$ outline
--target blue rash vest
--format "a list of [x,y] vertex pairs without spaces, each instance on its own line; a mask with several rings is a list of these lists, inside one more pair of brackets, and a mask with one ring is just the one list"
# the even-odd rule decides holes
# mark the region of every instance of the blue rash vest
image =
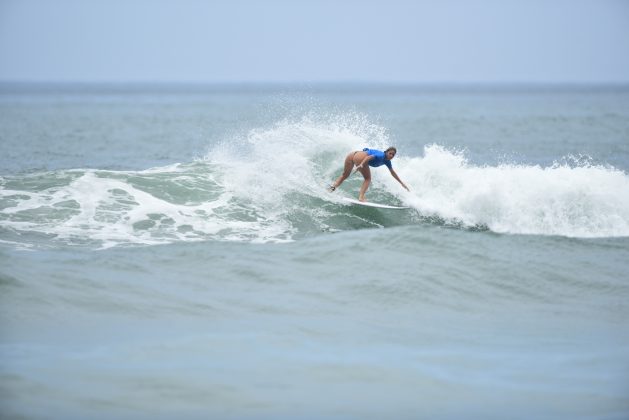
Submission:
[[368,162],[369,166],[374,167],[378,167],[384,164],[390,169],[392,169],[392,165],[390,160],[385,160],[385,152],[379,150],[373,149],[365,148],[362,150],[370,156],[374,156],[374,158]]

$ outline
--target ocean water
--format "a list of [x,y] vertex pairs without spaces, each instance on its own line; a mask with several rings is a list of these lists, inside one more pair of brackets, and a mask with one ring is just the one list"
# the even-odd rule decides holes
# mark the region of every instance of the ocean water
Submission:
[[[1,85],[0,96],[0,418],[66,418],[375,419],[386,418],[481,419],[629,419],[629,91],[628,87],[314,85],[185,86]],[[411,191],[406,193],[384,168],[374,169],[368,200],[411,207],[407,210],[383,210],[346,204],[341,197],[356,197],[362,179],[354,175],[332,194],[325,187],[339,175],[347,152],[365,147],[384,148],[391,144],[399,149],[392,165]]]

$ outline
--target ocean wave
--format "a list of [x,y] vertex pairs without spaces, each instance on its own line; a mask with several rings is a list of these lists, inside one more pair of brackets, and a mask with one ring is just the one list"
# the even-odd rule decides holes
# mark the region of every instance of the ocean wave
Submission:
[[283,242],[330,232],[426,223],[451,225],[469,229],[488,229],[497,233],[600,237],[629,236],[629,176],[612,167],[591,164],[587,159],[571,159],[546,167],[509,163],[493,166],[473,165],[467,159],[464,151],[454,150],[435,144],[424,147],[423,156],[413,156],[414,150],[401,150],[394,163],[397,172],[411,189],[409,194],[382,169],[372,171],[373,183],[368,193],[369,200],[411,206],[407,211],[385,211],[347,205],[341,201],[343,196],[356,196],[362,180],[358,175],[351,177],[332,195],[325,187],[340,174],[346,153],[366,146],[383,148],[391,144],[387,131],[360,114],[344,114],[322,117],[307,116],[251,130],[244,135],[226,139],[211,146],[205,155],[195,161],[138,171],[111,171],[91,169],[76,169],[0,177],[0,241],[23,245],[88,245],[102,248],[130,244],[148,245],[184,241],[206,241]]

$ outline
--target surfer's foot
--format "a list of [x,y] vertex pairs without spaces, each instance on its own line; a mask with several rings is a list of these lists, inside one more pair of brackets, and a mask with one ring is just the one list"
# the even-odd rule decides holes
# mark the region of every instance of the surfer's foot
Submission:
[[334,185],[330,185],[328,188],[329,193],[330,192],[334,192],[336,188]]
[[358,200],[361,202],[366,202],[366,200],[364,196],[363,197],[359,197]]

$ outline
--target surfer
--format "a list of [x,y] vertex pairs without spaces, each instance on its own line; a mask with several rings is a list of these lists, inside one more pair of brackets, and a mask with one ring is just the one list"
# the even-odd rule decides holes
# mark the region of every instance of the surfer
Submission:
[[383,152],[379,150],[366,148],[361,151],[350,152],[345,159],[343,172],[335,182],[329,187],[329,191],[333,191],[341,185],[351,174],[356,165],[355,172],[360,172],[364,179],[359,192],[359,201],[365,201],[365,193],[369,186],[371,179],[370,167],[377,167],[383,165],[387,166],[392,176],[408,191],[410,191],[408,187],[404,184],[393,169],[391,162],[397,152],[396,147],[390,147]]

